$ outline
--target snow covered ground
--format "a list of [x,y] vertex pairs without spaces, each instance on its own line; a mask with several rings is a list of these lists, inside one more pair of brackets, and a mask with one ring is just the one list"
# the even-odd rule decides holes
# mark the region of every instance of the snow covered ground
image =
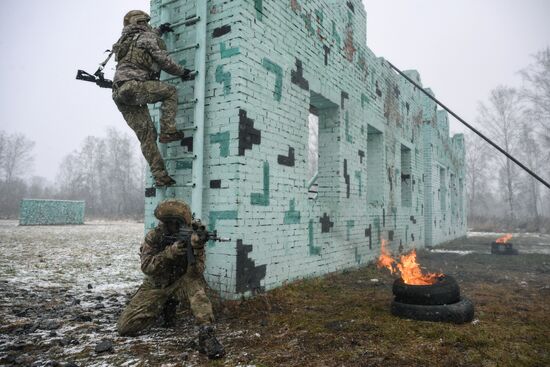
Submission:
[[7,282],[8,287],[19,287],[28,289],[50,287],[67,287],[74,291],[88,288],[88,284],[92,284],[91,295],[103,295],[111,293],[122,293],[136,288],[142,278],[139,266],[139,247],[143,238],[143,223],[115,223],[93,222],[82,225],[56,226],[18,226],[18,221],[0,221],[0,245],[2,249],[2,256],[0,260],[1,278]]
[[[143,278],[139,265],[139,247],[144,235],[142,223],[120,222],[90,222],[83,225],[22,227],[15,221],[0,221],[0,365],[41,366],[182,366],[208,365],[206,358],[198,353],[194,344],[197,334],[188,312],[181,310],[182,321],[176,328],[164,329],[156,328],[144,335],[134,338],[118,337],[115,328],[116,320],[128,300],[137,289]],[[434,252],[450,252],[461,255],[490,253],[490,243],[503,234],[472,232],[467,239],[437,247]],[[521,253],[537,253],[550,254],[550,235],[532,234],[515,234],[511,241]],[[218,324],[218,335],[224,343],[240,345],[240,338],[255,340],[257,332],[243,330],[244,325],[231,325],[228,321]],[[225,362],[246,360],[246,353],[241,351],[228,355]],[[112,347],[103,352],[98,347],[103,340]]]
[[[11,363],[17,365],[55,365],[53,361],[61,359],[67,361],[75,359],[105,336],[114,332],[114,323],[129,294],[135,291],[143,278],[139,268],[139,247],[143,237],[143,223],[121,223],[92,222],[84,225],[19,227],[17,221],[0,221],[0,246],[2,255],[0,259],[0,314],[3,320],[0,332],[0,363]],[[106,365],[100,356],[98,365]]]

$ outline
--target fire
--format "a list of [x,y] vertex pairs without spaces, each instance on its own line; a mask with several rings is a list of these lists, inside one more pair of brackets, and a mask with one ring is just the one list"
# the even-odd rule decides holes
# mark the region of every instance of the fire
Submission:
[[378,260],[377,265],[379,268],[384,267],[390,270],[391,274],[393,274],[397,271],[394,267],[395,261],[391,256],[389,252],[386,248],[386,240],[382,238],[381,247],[381,253]]
[[412,285],[428,285],[433,284],[444,274],[439,274],[433,273],[423,274],[420,268],[420,266],[416,261],[416,250],[412,250],[409,254],[407,254],[400,256],[400,262],[397,266],[405,283]]
[[499,243],[505,244],[512,238],[512,234],[505,234],[505,235],[499,238],[494,242]]
[[400,261],[398,262],[392,257],[386,246],[386,240],[383,239],[381,245],[381,252],[377,264],[378,267],[384,267],[390,270],[392,274],[399,272],[404,282],[410,285],[429,285],[435,283],[439,277],[443,276],[443,274],[439,274],[433,273],[423,274],[416,260],[416,250],[413,249],[410,253],[400,256]]

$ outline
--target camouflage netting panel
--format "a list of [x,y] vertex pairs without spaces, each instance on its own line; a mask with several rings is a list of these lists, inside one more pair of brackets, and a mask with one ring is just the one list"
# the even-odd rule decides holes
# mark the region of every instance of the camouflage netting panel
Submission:
[[81,201],[55,200],[43,200],[25,199],[21,201],[19,225],[52,225],[75,224],[84,224],[85,202]]

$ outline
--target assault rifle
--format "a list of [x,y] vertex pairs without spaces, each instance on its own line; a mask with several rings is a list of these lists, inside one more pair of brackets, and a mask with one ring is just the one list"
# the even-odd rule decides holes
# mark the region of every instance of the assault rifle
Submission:
[[112,56],[113,52],[114,51],[106,50],[109,54],[105,61],[100,64],[98,69],[94,74],[90,74],[82,70],[77,71],[76,79],[91,82],[93,82],[102,88],[107,88],[112,89],[113,83],[110,79],[105,79],[103,71],[104,68]]
[[193,265],[196,261],[191,244],[191,237],[193,233],[196,233],[203,242],[211,241],[224,242],[229,242],[232,240],[230,238],[226,238],[218,237],[217,231],[215,230],[211,232],[207,231],[204,226],[198,221],[194,221],[191,227],[188,227],[184,225],[181,226],[177,234],[173,235],[164,235],[162,239],[168,243],[173,243],[177,241],[186,243],[186,249],[188,265]]
[[93,75],[86,72],[82,70],[78,70],[77,72],[76,79],[91,82],[93,82],[102,88],[107,88],[112,89],[113,82],[111,80],[107,79],[104,78],[104,74],[99,69]]

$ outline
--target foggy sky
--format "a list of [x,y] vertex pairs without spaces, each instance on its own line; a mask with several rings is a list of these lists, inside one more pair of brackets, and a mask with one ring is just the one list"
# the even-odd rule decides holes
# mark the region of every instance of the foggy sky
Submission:
[[[93,84],[75,80],[76,71],[80,68],[92,73],[106,56],[103,52],[117,40],[121,30],[123,15],[130,9],[149,9],[149,0],[47,0],[3,0],[0,14],[0,48],[2,55],[0,62],[0,130],[23,133],[36,142],[35,152],[36,158],[32,174],[52,179],[63,156],[78,148],[87,135],[102,136],[109,125],[132,134],[113,103],[108,89],[101,89]],[[520,86],[520,79],[517,72],[532,62],[530,55],[550,45],[550,0],[364,0],[367,12],[367,45],[379,56],[385,57],[401,69],[415,69],[419,71],[424,85],[433,89],[435,95],[469,122],[475,123],[477,103],[486,99],[490,90],[501,84]],[[106,70],[107,76],[112,75],[113,63]],[[453,124],[452,131],[463,131]]]

